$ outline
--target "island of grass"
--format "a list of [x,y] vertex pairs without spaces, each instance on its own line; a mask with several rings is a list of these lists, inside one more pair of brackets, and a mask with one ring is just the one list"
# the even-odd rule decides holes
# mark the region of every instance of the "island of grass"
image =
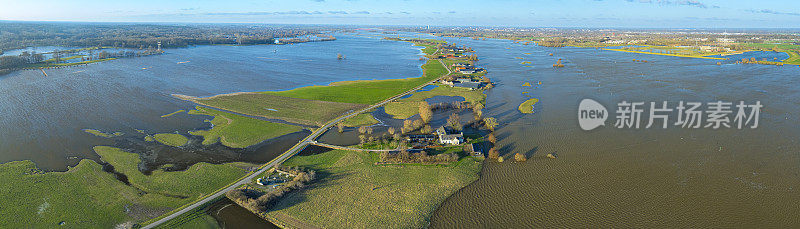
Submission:
[[315,227],[328,228],[380,228],[389,226],[399,228],[424,228],[437,206],[453,193],[478,179],[481,166],[480,159],[467,157],[449,165],[375,165],[379,157],[374,153],[335,150],[320,154],[307,156],[294,156],[282,165],[289,166],[297,166],[317,171],[318,178],[307,187],[299,191],[293,192],[285,196],[264,216],[279,225],[284,225],[290,228]]
[[522,113],[526,113],[526,114],[534,112],[533,107],[539,100],[535,98],[532,98],[525,101],[519,105],[518,110]]
[[181,110],[183,109],[179,110],[178,110],[174,112],[168,114],[162,115],[159,117],[164,118],[169,117],[180,113],[185,112],[185,110]]
[[224,145],[233,148],[245,148],[257,144],[266,140],[291,133],[297,132],[303,130],[298,126],[271,122],[247,117],[226,112],[199,106],[194,110],[189,111],[189,114],[198,115],[206,115],[215,117],[210,121],[213,126],[210,130],[205,130],[191,131],[190,134],[204,137],[203,145],[208,145],[220,142]]
[[482,103],[485,101],[486,95],[480,90],[471,90],[467,88],[453,87],[441,84],[436,84],[437,87],[427,91],[422,91],[416,92],[410,97],[398,100],[385,105],[385,112],[390,115],[391,115],[396,119],[405,119],[410,117],[419,113],[419,103],[428,99],[437,96],[456,96],[464,98],[466,102],[473,104]]
[[100,137],[109,138],[118,136],[122,136],[123,134],[122,132],[106,133],[98,130],[92,129],[84,129],[83,131],[90,134]]
[[153,136],[154,140],[158,141],[160,143],[167,145],[176,147],[180,147],[185,145],[188,143],[189,139],[185,136],[180,134],[170,133],[162,133],[160,134],[156,134]]
[[103,167],[96,162],[88,159],[82,160],[74,167],[69,168],[67,172],[42,172],[32,161],[17,161],[0,164],[0,182],[4,183],[0,191],[0,197],[3,201],[3,205],[0,209],[0,228],[53,228],[63,226],[73,228],[101,228],[130,227],[135,224],[163,214],[177,207],[184,205],[229,183],[246,174],[245,170],[228,164],[216,165],[201,163],[180,172],[154,171],[153,175],[147,176],[138,171],[139,158],[137,154],[129,153],[112,147],[96,147],[95,149],[105,161],[114,166],[115,170],[128,176],[131,186],[116,179],[113,174],[103,171]]
[[380,123],[370,112],[365,112],[349,118],[348,118],[341,122],[346,126],[349,127],[353,127],[368,126]]

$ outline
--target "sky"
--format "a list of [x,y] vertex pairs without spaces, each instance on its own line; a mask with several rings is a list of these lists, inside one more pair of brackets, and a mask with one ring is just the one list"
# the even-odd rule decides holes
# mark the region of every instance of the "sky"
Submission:
[[800,1],[794,0],[575,0],[526,1],[522,0],[472,0],[456,1],[422,0],[269,0],[250,1],[166,0],[0,0],[0,20],[25,21],[135,22],[224,23],[307,24],[405,25],[456,26],[565,27],[594,27],[649,28],[800,28]]

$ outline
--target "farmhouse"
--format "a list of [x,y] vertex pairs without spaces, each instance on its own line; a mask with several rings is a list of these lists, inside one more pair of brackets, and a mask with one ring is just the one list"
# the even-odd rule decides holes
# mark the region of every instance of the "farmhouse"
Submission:
[[458,145],[464,142],[463,136],[463,132],[457,132],[451,128],[443,126],[436,130],[436,134],[438,135],[440,144],[445,144]]

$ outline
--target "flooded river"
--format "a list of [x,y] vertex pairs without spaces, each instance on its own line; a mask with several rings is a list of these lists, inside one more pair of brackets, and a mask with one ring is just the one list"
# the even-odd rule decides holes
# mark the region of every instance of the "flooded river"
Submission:
[[[432,219],[431,228],[472,228],[499,225],[506,227],[664,227],[752,227],[761,226],[782,227],[800,224],[800,207],[793,203],[800,201],[796,188],[800,188],[800,76],[799,67],[733,64],[736,59],[755,57],[772,59],[786,56],[773,53],[747,53],[730,57],[727,61],[626,53],[585,48],[548,48],[497,40],[447,39],[453,42],[474,47],[481,59],[477,64],[489,70],[488,76],[499,84],[488,92],[486,115],[497,117],[502,125],[497,129],[498,146],[508,160],[504,163],[487,162],[479,180],[456,193],[439,207]],[[648,103],[667,101],[674,108],[679,101],[708,103],[718,101],[754,103],[758,100],[764,105],[757,128],[683,129],[678,126],[644,129],[649,114],[642,114],[643,122],[641,129],[619,129],[613,127],[617,103],[623,101]],[[597,100],[611,113],[606,125],[591,131],[583,131],[578,124],[578,103],[585,98]],[[539,99],[533,114],[521,114],[516,106],[528,99],[523,93]],[[514,153],[523,153],[531,159],[524,163],[509,162]],[[551,66],[560,58],[566,67],[555,69]],[[544,157],[549,153],[557,154],[557,160]],[[528,68],[521,61],[531,61]],[[528,81],[533,87],[521,86]],[[669,122],[675,122],[676,116],[672,115]],[[632,58],[649,62],[633,62]]]

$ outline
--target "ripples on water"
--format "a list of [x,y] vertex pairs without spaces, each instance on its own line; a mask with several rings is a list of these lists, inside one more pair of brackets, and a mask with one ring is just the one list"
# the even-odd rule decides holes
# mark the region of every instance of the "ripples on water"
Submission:
[[[45,170],[65,170],[67,165],[74,165],[82,158],[99,159],[91,148],[97,145],[114,145],[118,140],[100,138],[83,132],[82,129],[96,129],[106,132],[120,131],[129,136],[137,135],[135,129],[145,130],[148,134],[180,132],[184,134],[189,130],[205,127],[204,116],[189,115],[184,113],[165,118],[159,116],[183,109],[192,109],[194,104],[170,97],[172,93],[199,96],[205,96],[243,91],[283,90],[310,85],[322,85],[336,81],[360,79],[383,79],[412,77],[421,75],[418,47],[413,47],[408,43],[337,34],[338,41],[305,43],[292,45],[222,46],[203,46],[167,50],[166,54],[137,58],[126,58],[83,66],[45,70],[49,76],[45,78],[39,70],[19,71],[0,77],[0,136],[0,162],[19,160],[32,160]],[[181,159],[171,158],[168,148],[154,149],[158,157],[172,163],[192,163],[212,154]],[[336,60],[337,53],[346,54],[347,60]],[[265,162],[272,158],[257,157],[253,162]]]
[[[609,226],[624,227],[752,227],[763,226],[782,227],[800,224],[800,207],[792,203],[800,201],[795,189],[800,188],[799,170],[800,109],[800,68],[783,66],[716,64],[717,60],[696,59],[606,51],[584,48],[548,48],[515,44],[510,41],[455,39],[456,43],[468,45],[477,50],[482,60],[477,64],[489,70],[488,76],[499,85],[489,91],[486,115],[497,117],[503,125],[497,132],[499,146],[509,160],[514,153],[523,153],[532,158],[527,163],[486,163],[480,179],[449,198],[434,214],[431,228],[469,228],[493,226],[528,228],[560,226],[573,227]],[[613,113],[619,101],[688,101],[709,102],[717,100],[752,103],[758,100],[764,105],[758,129],[688,130],[672,127],[667,129],[621,130],[607,126],[591,131],[580,130],[577,121],[577,105],[583,97],[598,100]],[[523,91],[540,100],[535,114],[523,115],[515,110],[526,98],[519,94]],[[523,67],[515,57],[525,57],[534,67]],[[566,68],[554,69],[550,66],[561,57]],[[525,82],[544,82],[531,88],[520,86]],[[545,154],[558,152],[558,159],[546,159]],[[763,53],[745,53],[760,59]],[[633,62],[632,59],[646,60],[650,63]]]

